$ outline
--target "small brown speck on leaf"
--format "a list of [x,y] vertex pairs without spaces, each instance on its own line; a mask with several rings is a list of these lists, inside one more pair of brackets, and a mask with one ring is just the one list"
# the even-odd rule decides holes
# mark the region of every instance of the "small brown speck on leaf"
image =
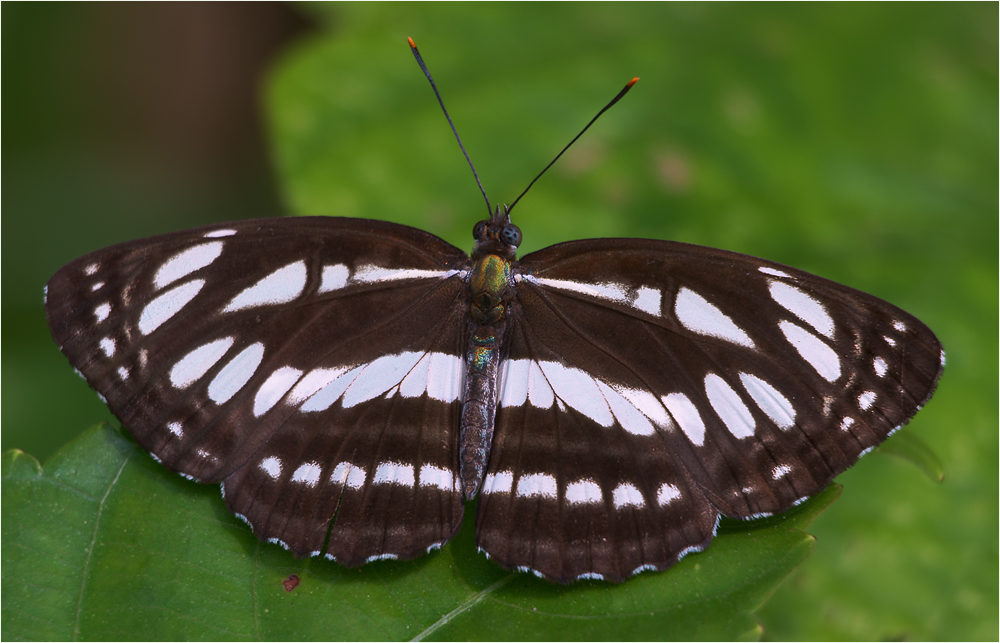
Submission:
[[297,575],[293,574],[282,581],[284,588],[287,592],[293,591],[300,583],[300,579]]

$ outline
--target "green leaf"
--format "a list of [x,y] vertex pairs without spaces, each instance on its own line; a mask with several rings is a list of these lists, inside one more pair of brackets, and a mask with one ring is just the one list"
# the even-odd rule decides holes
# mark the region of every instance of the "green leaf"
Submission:
[[880,452],[898,457],[916,466],[931,480],[937,482],[943,482],[945,475],[944,467],[929,445],[912,432],[900,432],[884,443],[879,448]]
[[[690,555],[666,573],[645,573],[621,585],[585,581],[566,587],[553,585],[526,574],[505,572],[475,551],[472,505],[460,534],[440,551],[409,562],[384,561],[349,570],[323,559],[298,560],[275,545],[258,543],[247,527],[228,513],[216,487],[195,484],[165,470],[117,429],[100,424],[63,449],[44,466],[20,451],[6,452],[2,462],[3,638],[8,639],[433,639],[755,639],[761,631],[754,614],[781,581],[811,553],[814,539],[801,530],[840,493],[835,486],[784,516],[747,523],[725,523],[708,551]],[[295,573],[301,584],[288,592],[282,582]]]

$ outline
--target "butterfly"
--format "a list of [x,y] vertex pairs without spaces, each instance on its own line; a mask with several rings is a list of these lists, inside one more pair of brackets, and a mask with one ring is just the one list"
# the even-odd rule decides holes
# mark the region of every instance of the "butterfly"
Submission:
[[[250,525],[258,538],[282,545],[298,557],[322,555],[350,567],[381,559],[410,559],[440,548],[457,533],[468,500],[475,499],[478,549],[500,565],[561,583],[590,578],[621,582],[645,570],[662,570],[711,543],[721,516],[747,520],[784,511],[814,494],[908,421],[930,399],[945,363],[935,334],[913,316],[881,299],[785,265],[728,251],[662,240],[596,239],[564,242],[517,258],[522,236],[505,205],[474,225],[472,255],[421,229],[380,221],[325,216],[231,222],[124,243],[86,255],[61,268],[46,285],[46,315],[57,345],[143,448],[170,469],[202,483],[220,483],[227,508]],[[412,40],[412,51],[431,80]]]

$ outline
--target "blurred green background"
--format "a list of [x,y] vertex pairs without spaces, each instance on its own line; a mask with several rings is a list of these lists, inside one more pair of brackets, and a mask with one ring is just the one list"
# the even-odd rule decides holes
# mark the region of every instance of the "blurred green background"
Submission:
[[404,39],[411,35],[420,47],[492,200],[507,203],[626,81],[637,74],[642,81],[541,180],[514,212],[529,251],[563,240],[599,236],[653,237],[721,247],[781,261],[883,297],[918,316],[937,332],[949,355],[938,393],[907,430],[926,442],[943,462],[948,478],[937,485],[906,461],[875,453],[840,478],[845,493],[809,530],[819,538],[815,554],[760,612],[766,636],[773,639],[995,639],[998,635],[998,403],[997,4],[703,5],[675,4],[444,5],[116,4],[2,4],[3,157],[2,444],[44,459],[88,425],[112,417],[50,342],[41,305],[41,287],[60,265],[81,254],[119,241],[211,222],[290,213],[370,217],[416,225],[468,249],[472,224],[485,213],[481,197]]

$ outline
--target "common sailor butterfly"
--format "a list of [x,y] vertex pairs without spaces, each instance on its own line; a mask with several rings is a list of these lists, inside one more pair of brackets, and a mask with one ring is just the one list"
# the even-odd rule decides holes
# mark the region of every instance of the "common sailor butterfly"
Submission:
[[[472,257],[428,232],[382,221],[319,217],[241,221],[120,244],[79,258],[60,269],[47,284],[46,311],[53,337],[68,358],[137,440],[167,467],[202,483],[221,483],[227,507],[251,526],[258,537],[282,545],[299,557],[322,555],[351,567],[380,559],[409,559],[443,546],[460,527],[465,501],[478,497],[476,532],[479,549],[501,565],[562,583],[586,578],[620,582],[644,570],[662,570],[710,544],[721,515],[744,520],[783,511],[811,496],[914,416],[932,394],[945,362],[940,342],[922,322],[886,301],[787,266],[727,251],[659,240],[599,239],[561,243],[516,259],[521,237],[506,205],[475,225]],[[434,86],[413,41],[410,48]]]

